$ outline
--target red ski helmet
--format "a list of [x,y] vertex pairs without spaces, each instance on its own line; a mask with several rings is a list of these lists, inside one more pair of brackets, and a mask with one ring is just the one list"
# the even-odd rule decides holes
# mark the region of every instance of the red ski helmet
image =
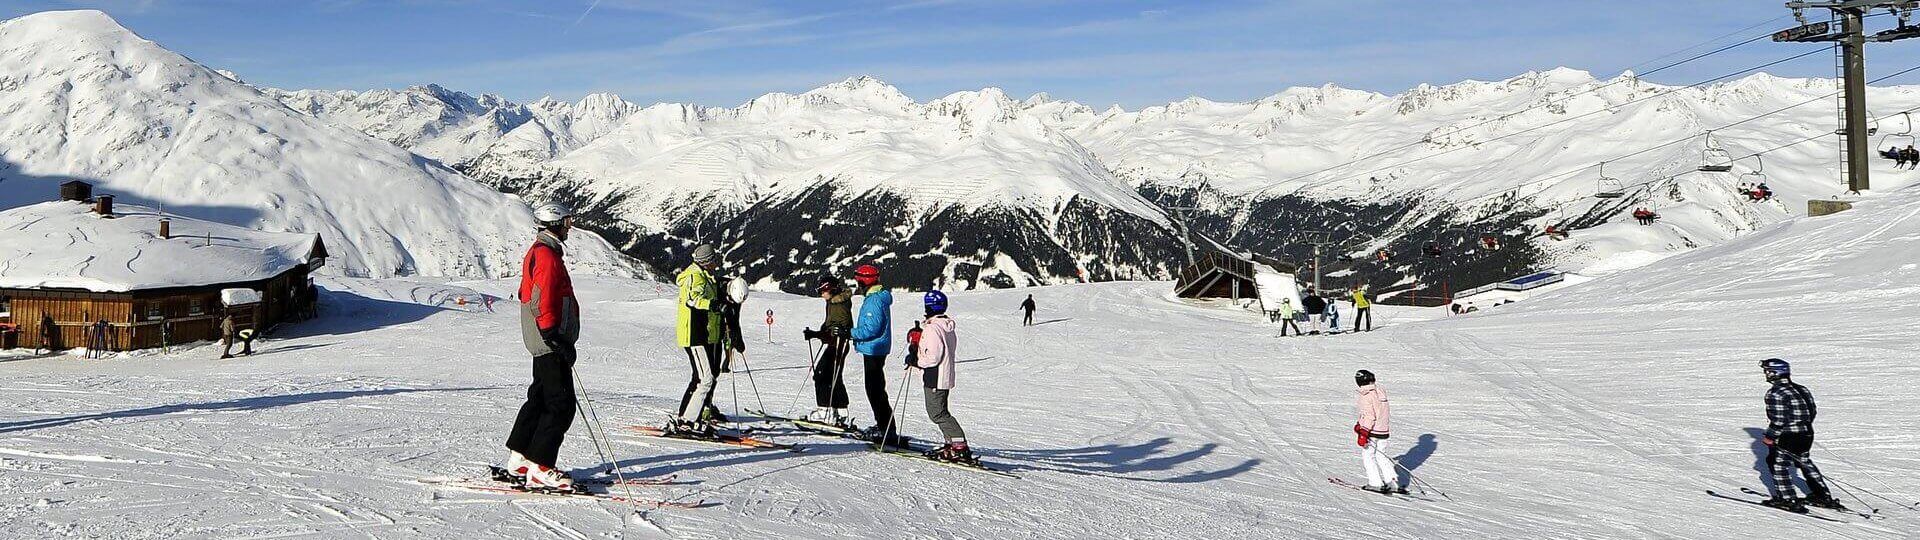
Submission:
[[870,264],[859,266],[854,273],[856,282],[865,287],[869,287],[879,282],[880,272],[878,268]]

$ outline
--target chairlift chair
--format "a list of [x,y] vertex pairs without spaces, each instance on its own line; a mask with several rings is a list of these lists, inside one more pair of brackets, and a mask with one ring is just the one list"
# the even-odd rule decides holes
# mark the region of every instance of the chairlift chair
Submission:
[[1604,173],[1604,168],[1605,162],[1601,162],[1599,166],[1600,168],[1600,173],[1598,181],[1598,189],[1594,196],[1601,199],[1611,199],[1623,197],[1625,193],[1623,184],[1617,179],[1607,177]]
[[1901,112],[1906,122],[1900,132],[1883,134],[1872,149],[1887,159],[1897,159],[1887,153],[1886,146],[1888,139],[1896,139],[1892,150],[1899,150],[1903,148],[1897,142],[1897,138],[1904,138],[1908,141],[1907,146],[1914,146],[1920,142],[1912,133],[1912,121],[1909,113]]
[[1730,153],[1714,144],[1710,129],[1705,135],[1706,142],[1702,162],[1697,170],[1701,172],[1727,172],[1731,170],[1733,159]]

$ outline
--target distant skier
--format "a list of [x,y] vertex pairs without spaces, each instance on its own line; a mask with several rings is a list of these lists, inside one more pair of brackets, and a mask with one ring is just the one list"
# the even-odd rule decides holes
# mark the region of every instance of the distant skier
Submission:
[[890,312],[893,296],[881,282],[879,269],[872,265],[862,265],[856,269],[855,278],[860,294],[864,295],[855,325],[851,331],[855,349],[863,355],[865,391],[872,409],[875,423],[870,429],[868,436],[878,444],[889,446],[905,446],[905,440],[893,428],[894,419],[886,388],[886,358],[890,352],[891,340]]
[[512,475],[523,478],[528,488],[567,491],[573,488],[573,479],[557,468],[557,454],[577,409],[572,367],[577,359],[576,345],[580,331],[579,307],[565,262],[563,244],[570,233],[572,210],[557,204],[545,204],[536,209],[534,216],[541,227],[523,260],[518,297],[521,304],[521,323],[523,343],[532,356],[533,380],[528,387],[526,400],[520,408],[506,443],[510,452],[505,469]]
[[812,375],[816,397],[816,409],[805,418],[810,421],[839,426],[848,426],[849,422],[846,415],[849,399],[843,377],[844,364],[851,344],[848,337],[853,324],[851,312],[851,295],[838,279],[829,276],[822,279],[816,293],[825,301],[825,317],[818,332],[808,328],[803,334],[807,339],[819,339],[822,344],[822,352],[814,364]]
[[1920,166],[1920,150],[1915,150],[1917,149],[1911,144],[1900,152],[1905,159],[1908,168],[1913,170],[1916,166]]
[[1390,435],[1390,407],[1384,390],[1376,382],[1374,374],[1363,369],[1356,372],[1355,379],[1358,386],[1356,401],[1359,417],[1353,428],[1360,448],[1360,454],[1368,479],[1367,489],[1384,493],[1405,492],[1398,482],[1398,473],[1383,444]]
[[[1774,496],[1763,504],[1796,512],[1805,512],[1805,506],[1839,509],[1843,506],[1831,497],[1823,476],[1811,459],[1810,453],[1814,437],[1813,423],[1817,412],[1813,396],[1808,389],[1790,380],[1790,366],[1784,359],[1772,358],[1760,362],[1766,380],[1772,384],[1764,399],[1769,423],[1761,442],[1770,448],[1766,458],[1771,472]],[[1795,498],[1796,493],[1791,480],[1791,470],[1797,467],[1808,486],[1810,496],[1804,500]]]
[[1023,326],[1032,326],[1034,323],[1034,313],[1036,309],[1036,305],[1032,295],[1030,293],[1019,307],[1024,313]]
[[956,381],[956,322],[947,315],[948,297],[937,289],[924,294],[923,301],[925,320],[908,334],[910,349],[908,368],[921,370],[927,413],[932,422],[938,426],[945,440],[945,444],[924,454],[929,458],[958,463],[975,463],[962,427],[949,411],[949,398]]
[[43,313],[43,317],[40,321],[39,331],[41,348],[45,349],[47,355],[55,352],[56,343],[58,335],[58,331],[57,324],[49,314]]
[[1339,316],[1339,312],[1337,308],[1336,297],[1334,299],[1324,300],[1325,308],[1325,315],[1329,324],[1328,333],[1340,333]]
[[1292,329],[1295,335],[1300,335],[1304,334],[1299,327],[1295,318],[1295,310],[1290,299],[1282,297],[1278,312],[1281,323],[1281,336],[1286,338],[1288,328]]
[[1310,294],[1302,299],[1302,306],[1307,315],[1312,329],[1310,333],[1316,335],[1320,334],[1321,330],[1320,326],[1324,319],[1324,315],[1328,304],[1325,299],[1315,294]]
[[220,333],[222,337],[223,353],[219,359],[230,359],[234,357],[230,349],[237,338],[234,318],[231,311],[227,311],[223,316],[220,322]]
[[92,326],[90,332],[90,343],[88,347],[88,357],[96,359],[103,358],[109,346],[109,333],[111,328],[110,323],[103,318],[96,321]]
[[678,285],[676,328],[676,343],[686,353],[691,373],[689,383],[680,403],[680,416],[665,429],[671,434],[698,437],[713,437],[715,428],[705,415],[706,404],[715,387],[720,364],[721,347],[725,331],[720,311],[720,294],[711,273],[719,267],[719,255],[712,246],[703,244],[693,250],[690,264],[675,278]]
[[1363,284],[1353,288],[1351,292],[1351,300],[1355,308],[1356,314],[1352,324],[1354,331],[1371,331],[1372,318],[1370,312],[1371,303],[1367,295],[1367,286]]

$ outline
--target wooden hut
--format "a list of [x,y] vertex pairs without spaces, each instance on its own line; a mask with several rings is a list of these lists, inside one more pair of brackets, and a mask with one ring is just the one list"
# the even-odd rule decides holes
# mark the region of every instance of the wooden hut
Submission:
[[[10,263],[0,266],[0,311],[15,331],[14,346],[37,347],[41,343],[42,321],[50,317],[56,330],[55,346],[60,349],[88,346],[90,328],[105,320],[105,349],[120,351],[219,338],[219,319],[227,314],[222,301],[222,290],[246,289],[258,292],[261,301],[240,307],[235,323],[261,331],[305,313],[315,298],[309,276],[323,265],[328,253],[318,235],[266,232],[174,215],[130,204],[116,208],[105,194],[90,201],[61,200],[0,211],[0,259]],[[63,194],[88,195],[88,189],[63,187]]]

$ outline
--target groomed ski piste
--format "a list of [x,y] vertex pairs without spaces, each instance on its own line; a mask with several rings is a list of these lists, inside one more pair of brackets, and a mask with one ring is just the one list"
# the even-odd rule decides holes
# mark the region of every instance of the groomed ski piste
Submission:
[[[605,501],[483,493],[425,485],[423,478],[478,477],[505,456],[501,444],[530,376],[513,301],[459,303],[457,299],[508,295],[512,281],[433,283],[390,280],[328,280],[323,319],[281,329],[251,357],[219,362],[214,348],[117,355],[98,361],[7,353],[0,402],[0,537],[68,537],[787,538],[1908,538],[1920,534],[1920,513],[1871,497],[1880,519],[1815,510],[1832,522],[1712,497],[1765,486],[1756,434],[1765,424],[1758,359],[1782,356],[1819,399],[1817,459],[1828,476],[1900,501],[1920,501],[1920,390],[1916,390],[1920,273],[1920,188],[1872,197],[1840,215],[1789,220],[1739,239],[1468,316],[1382,307],[1375,333],[1283,338],[1250,313],[1178,302],[1165,283],[1112,283],[953,294],[961,361],[953,408],[983,460],[1021,476],[1016,480],[870,452],[858,442],[767,428],[756,435],[806,446],[805,452],[756,451],[624,435],[619,426],[660,423],[687,382],[685,358],[671,346],[673,301],[667,284],[581,279],[585,327],[579,371],[612,438],[617,464],[628,477],[677,475],[674,485],[634,487],[635,497],[712,503],[703,508],[649,510],[646,524],[626,519],[632,507]],[[1377,372],[1394,405],[1390,453],[1446,497],[1394,498],[1334,485],[1328,477],[1365,482],[1353,440],[1353,370]],[[761,327],[750,327],[749,361],[767,409],[785,411],[803,385],[807,350],[799,329],[819,322],[819,300],[762,293],[747,300],[746,313],[776,312],[772,345]],[[585,477],[602,463],[576,422],[560,462]],[[755,407],[745,377],[721,380],[717,405]],[[908,400],[905,433],[932,438],[916,389]],[[895,307],[897,335],[917,313],[916,295],[902,294]],[[1015,307],[1030,292],[1040,303],[1036,326],[1022,328]],[[858,368],[847,370],[856,414],[868,423]]]

